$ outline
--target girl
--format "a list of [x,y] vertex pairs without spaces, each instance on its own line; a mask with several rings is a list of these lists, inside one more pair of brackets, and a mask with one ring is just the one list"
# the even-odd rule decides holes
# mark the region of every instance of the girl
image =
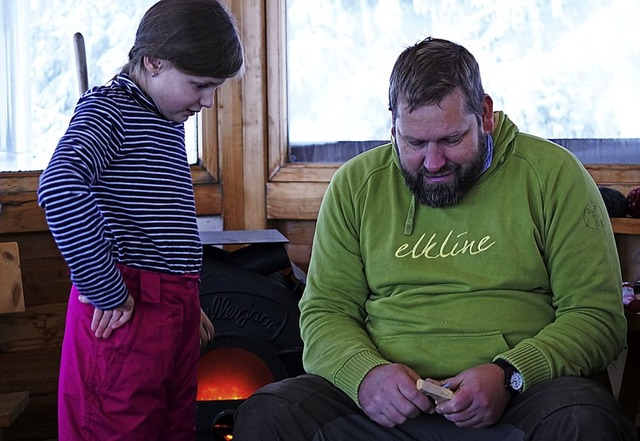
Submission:
[[[108,85],[94,88],[81,97],[68,128],[41,177],[38,198],[57,244],[70,269],[73,284],[68,308],[60,371],[58,414],[60,440],[195,440],[196,369],[199,356],[198,336],[201,317],[198,288],[202,249],[199,237],[190,171],[184,144],[184,122],[204,107],[212,107],[214,91],[228,78],[238,75],[243,65],[243,51],[234,20],[216,0],[161,0],[146,12],[138,28],[129,61]],[[205,316],[199,334],[205,342],[214,332]]]

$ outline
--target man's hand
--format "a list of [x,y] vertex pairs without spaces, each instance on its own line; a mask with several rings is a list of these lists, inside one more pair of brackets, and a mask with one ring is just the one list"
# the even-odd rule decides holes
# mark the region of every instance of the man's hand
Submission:
[[379,365],[367,373],[359,388],[358,397],[362,408],[370,419],[385,427],[391,427],[404,423],[407,419],[419,416],[423,412],[434,413],[434,404],[427,396],[417,389],[416,382],[419,378],[417,373],[404,365],[399,364]]
[[200,341],[200,345],[203,347],[207,345],[213,338],[215,333],[214,327],[212,323],[209,318],[201,308],[200,327],[199,333]]
[[[120,328],[130,320],[133,314],[134,306],[134,299],[129,295],[124,304],[112,310],[101,310],[95,307],[91,325],[91,329],[97,338],[108,338],[114,330]],[[81,303],[90,303],[85,296],[80,295],[78,298]]]
[[510,399],[509,393],[504,386],[504,373],[501,368],[493,364],[485,364],[468,369],[452,378],[445,380],[456,393],[454,398],[437,406],[435,411],[460,427],[480,428],[489,426],[497,422],[501,417]]

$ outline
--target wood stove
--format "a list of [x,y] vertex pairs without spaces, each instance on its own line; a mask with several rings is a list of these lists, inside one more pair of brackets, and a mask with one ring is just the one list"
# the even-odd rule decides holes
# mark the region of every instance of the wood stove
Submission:
[[[302,347],[298,323],[299,317],[298,302],[304,288],[304,274],[290,261],[285,248],[286,238],[276,230],[255,230],[251,231],[230,231],[203,233],[204,257],[200,289],[200,305],[216,327],[213,342],[203,349],[198,368],[197,425],[199,440],[230,440],[233,423],[233,411],[245,399],[263,385],[303,373],[301,357]],[[226,251],[216,246],[240,243],[245,246],[234,251]]]

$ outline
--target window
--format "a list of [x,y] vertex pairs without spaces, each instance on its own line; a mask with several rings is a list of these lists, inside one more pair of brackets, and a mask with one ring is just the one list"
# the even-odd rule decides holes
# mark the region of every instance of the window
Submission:
[[404,48],[427,36],[442,37],[461,43],[471,51],[479,61],[485,89],[494,98],[494,108],[506,111],[522,131],[556,140],[570,149],[585,163],[640,163],[640,125],[637,121],[637,104],[640,100],[640,84],[637,73],[640,69],[640,27],[640,3],[633,0],[529,0],[518,2],[503,0],[488,2],[481,0],[378,0],[309,2],[305,0],[286,0],[288,125],[290,162],[339,162],[389,139],[388,80],[395,59]]
[[[56,145],[66,128],[80,93],[75,64],[73,34],[81,31],[85,40],[90,87],[106,83],[127,62],[127,54],[134,41],[136,28],[145,11],[158,0],[105,1],[101,0],[0,0],[2,7],[2,18],[0,22],[0,34],[3,38],[0,48],[0,171],[42,170],[46,166]],[[185,126],[190,161],[195,164],[198,154],[198,121],[191,117]]]

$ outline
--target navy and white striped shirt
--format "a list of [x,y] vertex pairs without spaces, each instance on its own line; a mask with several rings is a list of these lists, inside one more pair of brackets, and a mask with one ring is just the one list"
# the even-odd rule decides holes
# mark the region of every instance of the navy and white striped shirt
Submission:
[[112,309],[125,302],[128,293],[114,263],[119,263],[141,269],[173,274],[193,274],[199,272],[202,262],[202,248],[198,231],[191,174],[185,149],[183,124],[167,120],[148,96],[125,74],[120,74],[108,85],[94,88],[81,97],[65,134],[61,139],[48,166],[41,176],[38,197],[39,204],[45,209],[47,221],[54,238],[70,269],[73,283],[99,309]]

